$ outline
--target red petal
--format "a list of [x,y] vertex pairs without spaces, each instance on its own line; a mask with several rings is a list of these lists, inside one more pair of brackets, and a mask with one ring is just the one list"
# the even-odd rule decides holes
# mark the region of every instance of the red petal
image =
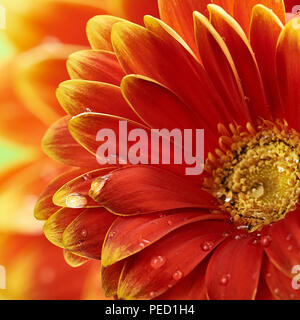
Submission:
[[300,97],[299,90],[300,68],[299,56],[300,52],[300,48],[299,44],[300,38],[299,32],[300,22],[300,18],[295,18],[286,25],[281,34],[278,41],[276,58],[277,62],[277,76],[282,102],[285,107],[286,115],[286,119],[292,127],[299,130],[300,126],[298,120],[300,115],[299,109]]
[[[184,46],[165,30],[165,38],[163,39],[152,32],[142,27],[128,22],[115,24],[113,28],[112,35],[112,41],[115,51],[120,63],[127,74],[137,74],[149,77],[164,85],[171,90],[183,100],[186,104],[195,109],[203,120],[207,122],[205,129],[211,130],[213,135],[218,122],[223,122],[232,118],[222,100],[213,87],[207,75],[200,64],[195,58]],[[205,111],[209,109],[209,114]]]
[[114,167],[108,167],[88,172],[73,179],[65,184],[54,194],[53,199],[53,203],[58,206],[62,207],[77,208],[86,208],[99,207],[99,203],[92,200],[88,195],[92,182],[97,178],[107,174],[114,170]]
[[206,300],[205,276],[207,264],[206,258],[205,261],[201,262],[199,266],[198,266],[189,274],[180,281],[173,287],[171,288],[162,295],[156,298],[159,300]]
[[42,193],[39,197],[34,210],[34,214],[36,219],[42,220],[46,220],[53,214],[61,208],[54,205],[52,200],[53,196],[58,189],[67,182],[76,177],[86,172],[86,170],[78,169],[73,169],[59,176],[53,180],[51,182],[48,186]]
[[[273,295],[276,299],[285,300],[300,300],[300,290],[293,287],[293,278],[285,275],[280,271],[268,260],[265,270],[265,280],[269,288]],[[294,281],[297,285],[297,280],[300,277],[293,273]],[[300,268],[296,269],[299,273]]]
[[276,118],[284,118],[284,112],[281,105],[278,87],[276,71],[274,67],[275,65],[275,57],[277,42],[278,38],[283,26],[277,16],[270,10],[260,5],[258,5],[253,8],[253,13],[250,31],[250,37],[251,43],[262,77],[269,105],[271,106],[272,117]]
[[237,71],[235,65],[228,49],[223,39],[214,28],[206,17],[197,12],[194,13],[195,33],[197,46],[203,65],[206,70],[213,78],[213,82],[218,92],[220,92],[227,105],[231,107],[232,117],[238,124],[245,124],[250,120],[248,107],[245,102],[243,89],[242,89]]
[[193,50],[195,52],[197,52],[197,48],[195,42],[194,34],[193,15],[193,11],[198,11],[204,14],[208,14],[207,9],[207,5],[212,2],[209,0],[204,0],[200,1],[196,0],[159,0],[158,2],[160,13],[161,19],[165,22],[177,32],[187,43]]
[[140,215],[135,217],[117,218],[111,227],[109,233],[104,242],[102,253],[102,265],[107,266],[134,254],[142,250],[160,239],[169,233],[185,225],[195,222],[205,220],[225,220],[227,216],[207,213],[190,209],[187,209],[182,212],[164,213],[144,215]]
[[140,119],[146,122],[150,128],[166,128],[170,130],[177,128],[183,129],[192,128],[202,128],[204,124],[201,118],[197,119],[194,110],[190,108],[173,93],[162,85],[149,78],[136,75],[129,75],[123,78],[121,85],[122,92],[134,111],[139,115]]
[[274,224],[270,230],[271,231],[270,235],[272,240],[271,244],[265,250],[269,258],[276,267],[288,276],[290,276],[292,271],[293,266],[299,264],[300,258],[300,211],[295,211],[297,212],[289,213],[285,218],[285,219]]
[[122,2],[122,6],[121,8],[123,12],[125,17],[129,20],[133,22],[138,23],[142,25],[144,15],[151,15],[157,17],[159,17],[158,7],[157,2],[157,0],[123,0]]
[[282,0],[248,0],[246,1],[234,1],[234,17],[239,23],[242,27],[247,35],[248,35],[251,17],[253,7],[258,4],[264,5],[265,6],[272,10],[279,18],[284,25],[286,20],[285,14],[285,10],[284,1]]
[[123,269],[125,261],[121,261],[119,262],[114,264],[110,266],[106,267],[101,266],[102,289],[106,297],[116,296],[117,294],[118,285],[121,273]]
[[42,143],[43,150],[47,155],[53,159],[63,163],[70,166],[81,167],[94,168],[100,166],[96,159],[96,157],[83,148],[79,143],[77,143],[71,135],[68,128],[69,121],[71,117],[67,116],[62,118],[52,125],[48,130],[43,138]]
[[122,70],[114,53],[109,51],[83,50],[84,51],[79,51],[69,56],[67,63],[67,67],[69,74],[72,79],[77,79],[92,80],[96,81],[105,82],[116,85],[120,85],[121,80],[124,76],[124,72]]
[[244,90],[246,102],[248,102],[250,113],[254,122],[260,116],[266,119],[270,119],[270,111],[267,104],[262,81],[254,54],[247,38],[243,31],[236,21],[222,9],[215,5],[209,5],[209,9],[211,16],[211,22],[224,40],[229,50],[234,62]]
[[90,195],[98,202],[112,212],[122,215],[130,215],[143,214],[180,208],[216,208],[214,198],[196,185],[178,175],[156,167],[146,166],[131,166],[113,171],[110,175],[95,181],[91,188]]
[[[104,114],[90,113],[85,113],[72,118],[72,119],[69,123],[69,129],[73,137],[86,149],[94,155],[95,159],[108,162],[112,164],[124,165],[129,162],[129,153],[131,149],[137,142],[135,141],[128,141],[128,132],[129,132],[135,129],[142,129],[143,133],[147,133],[147,139],[140,139],[140,159],[145,163],[151,164],[151,160],[155,157],[161,157],[158,159],[169,156],[169,148],[151,148],[151,143],[148,141],[151,135],[160,135],[155,133],[151,133],[150,129],[141,124],[135,122],[124,118]],[[104,128],[108,128],[113,131],[114,136],[106,141],[105,141],[109,146],[109,152],[107,152],[106,159],[102,159],[98,153],[98,149],[104,142],[97,141],[97,137],[99,130]],[[161,165],[185,175],[185,168],[181,165],[174,165],[174,155],[177,152],[182,152],[181,146],[177,147],[171,142],[171,147],[170,164]],[[120,128],[120,124],[121,120],[127,127],[127,129]],[[170,141],[170,137],[163,137],[163,139]],[[124,154],[119,150],[125,147]]]
[[261,246],[253,244],[253,237],[249,237],[236,240],[231,238],[218,247],[212,256],[208,265],[206,276],[206,286],[209,299],[216,300],[247,300],[254,299],[256,294],[260,274],[261,262],[262,264],[263,251]]
[[59,210],[48,219],[45,224],[43,229],[46,237],[50,242],[57,246],[62,248],[64,247],[63,243],[62,238],[63,233],[69,224],[78,216],[83,212],[83,209],[74,209],[64,208]]
[[[228,224],[217,222],[205,222],[194,223],[173,232],[154,244],[129,259],[125,266],[120,279],[118,291],[118,297],[121,299],[152,299],[162,294],[169,289],[169,286],[173,286],[181,279],[189,274],[223,239],[221,234],[228,228]],[[210,244],[208,251],[203,249],[205,242]]]
[[101,251],[103,242],[107,231],[116,217],[103,208],[96,208],[94,209],[87,209],[74,220],[65,230],[63,234],[63,243],[65,248],[81,256],[89,258],[96,259],[100,260],[101,256]]
[[57,90],[57,97],[61,105],[67,113],[73,116],[89,111],[114,115],[127,118],[133,120],[137,120],[138,118],[127,104],[122,95],[120,88],[114,85],[99,82],[82,80],[69,80],[60,84]]

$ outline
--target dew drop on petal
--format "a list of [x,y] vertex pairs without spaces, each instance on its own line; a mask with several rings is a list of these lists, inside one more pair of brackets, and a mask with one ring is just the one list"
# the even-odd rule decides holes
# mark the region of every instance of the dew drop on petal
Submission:
[[81,235],[84,237],[87,237],[88,232],[86,231],[88,230],[84,229],[81,231]]
[[292,251],[293,249],[293,245],[289,245],[287,248],[288,251]]
[[213,249],[214,243],[211,241],[204,241],[201,245],[202,250],[205,251],[209,251]]
[[151,297],[149,298],[154,298],[157,294],[155,291],[151,291],[149,295]]
[[227,285],[231,277],[231,276],[230,274],[226,274],[222,276],[220,280],[220,284],[225,285]]
[[182,280],[183,274],[180,270],[178,270],[172,275],[174,276],[172,276],[174,280],[179,281],[181,278]]
[[280,292],[279,288],[275,288],[274,291],[274,292],[277,296]]
[[286,240],[289,241],[292,239],[292,234],[288,234],[286,237]]
[[260,241],[262,245],[262,246],[267,247],[271,244],[272,240],[271,236],[269,235],[265,235],[267,236],[263,236]]
[[162,267],[165,263],[166,262],[166,258],[162,256],[155,256],[157,257],[153,257],[151,261],[151,267],[154,269],[158,269]]
[[72,208],[82,208],[86,206],[87,204],[87,198],[84,196],[78,193],[72,193],[67,196],[65,202],[67,207]]

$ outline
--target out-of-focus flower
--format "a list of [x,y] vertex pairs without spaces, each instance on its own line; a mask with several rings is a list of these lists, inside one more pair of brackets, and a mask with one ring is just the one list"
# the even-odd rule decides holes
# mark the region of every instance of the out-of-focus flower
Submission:
[[99,263],[95,263],[76,269],[72,268],[65,263],[62,253],[58,254],[57,249],[41,236],[35,235],[28,235],[6,234],[0,233],[0,263],[5,269],[5,280],[1,279],[1,283],[6,284],[6,290],[0,290],[0,299],[10,299],[17,300],[24,299],[28,300],[61,299],[103,299],[104,297],[101,293],[100,283],[94,283],[92,288],[90,284],[90,276],[94,279],[99,277]]
[[[94,286],[95,265],[91,265],[83,270],[66,274],[70,269],[67,265],[63,265],[63,260],[60,250],[46,243],[41,234],[41,225],[32,216],[34,204],[39,194],[48,183],[62,172],[62,166],[44,156],[40,148],[40,141],[48,126],[63,115],[55,96],[55,90],[58,84],[68,77],[65,68],[65,61],[69,54],[88,44],[85,34],[85,26],[88,19],[95,15],[118,11],[123,18],[128,15],[117,8],[124,5],[122,0],[112,6],[112,1],[100,0],[81,1],[73,0],[0,0],[0,6],[5,8],[6,28],[0,31],[1,60],[0,65],[0,136],[22,148],[24,158],[18,163],[1,170],[0,177],[0,199],[1,203],[0,214],[0,264],[6,267],[8,275],[4,298],[20,299],[101,298],[99,287]],[[49,268],[49,259],[55,262],[60,271],[56,270],[57,276],[53,277],[50,288],[41,283],[51,280],[52,271],[48,272],[49,280],[46,276],[41,280],[32,276],[38,268]],[[76,282],[73,287],[65,286],[62,279],[68,279],[75,276]],[[71,254],[65,253],[65,258],[70,265],[79,264]],[[127,9],[135,21],[139,18],[133,14],[129,5]],[[61,284],[56,293],[53,287]],[[13,255],[8,254],[13,246]],[[19,278],[18,274],[22,274],[22,282]],[[49,256],[45,256],[44,252],[49,252]],[[85,292],[81,289],[88,286]]]
[[[158,0],[161,20],[148,16],[144,17],[145,27],[111,17],[97,16],[88,23],[88,35],[92,50],[79,51],[70,56],[67,65],[72,80],[61,83],[57,91],[58,98],[67,115],[50,127],[43,140],[43,148],[49,156],[65,164],[81,167],[65,173],[53,181],[43,193],[36,204],[35,215],[39,220],[47,220],[43,230],[50,241],[79,257],[101,259],[103,288],[107,296],[117,295],[120,299],[275,299],[298,299],[300,294],[291,287],[291,269],[299,260],[300,215],[298,200],[300,188],[299,173],[299,90],[300,64],[299,60],[300,18],[285,24],[286,19],[283,1],[237,1],[215,0],[206,7],[212,1],[174,0]],[[118,135],[119,121],[125,118],[129,129],[174,128],[205,128],[205,142],[206,172],[199,178],[184,176],[184,166],[124,165],[121,157],[118,162],[119,168],[108,165],[102,167],[95,161],[99,143],[96,138],[99,128],[111,128]],[[117,152],[111,158],[122,156]]]

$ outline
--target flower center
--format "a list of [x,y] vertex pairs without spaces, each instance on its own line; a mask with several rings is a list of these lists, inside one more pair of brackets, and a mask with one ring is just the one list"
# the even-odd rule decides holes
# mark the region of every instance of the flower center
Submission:
[[[211,178],[206,181],[212,193],[219,201],[222,209],[229,212],[236,224],[247,226],[248,231],[254,231],[273,222],[283,219],[287,213],[296,209],[300,190],[300,166],[299,162],[300,148],[299,144],[300,136],[295,130],[290,130],[286,124],[277,123],[276,125],[270,122],[265,121],[255,130],[251,125],[247,125],[247,131],[241,131],[240,127],[231,127],[233,135],[231,137],[227,135],[220,138],[220,144],[224,152],[217,150],[218,160],[210,154],[207,161],[206,166],[211,173]],[[227,147],[223,145],[226,141]]]

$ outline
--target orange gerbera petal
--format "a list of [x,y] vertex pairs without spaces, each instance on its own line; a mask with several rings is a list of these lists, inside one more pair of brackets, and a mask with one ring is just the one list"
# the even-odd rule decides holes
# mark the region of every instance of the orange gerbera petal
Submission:
[[54,194],[53,199],[54,204],[61,207],[76,208],[84,207],[85,208],[99,207],[99,203],[96,202],[91,198],[88,195],[92,182],[97,178],[107,174],[114,170],[114,167],[109,167],[87,172],[66,183]]
[[[195,42],[194,36],[193,13],[194,11],[198,11],[207,14],[207,4],[212,2],[209,0],[200,1],[196,0],[158,0],[160,15],[161,19],[174,29],[187,43],[193,50],[195,52],[197,52],[197,48]],[[180,14],[177,13],[180,12]]]
[[[207,133],[210,129],[214,133],[218,122],[223,121],[230,118],[228,111],[220,98],[213,89],[212,85],[201,65],[189,51],[169,34],[170,41],[163,40],[150,31],[132,23],[127,22],[125,23],[118,23],[114,25],[112,33],[112,42],[117,56],[123,68],[127,74],[137,74],[149,77],[161,83],[178,95],[185,103],[195,109],[207,124]],[[209,116],[206,110],[210,110]],[[172,55],[168,54],[172,51]]]
[[88,259],[81,257],[67,250],[64,250],[64,258],[68,265],[69,265],[74,268],[80,267],[81,266],[89,261]]
[[109,51],[93,50],[84,50],[76,52],[69,56],[67,63],[67,68],[71,79],[80,79],[97,81],[110,83],[116,85],[120,85],[121,80],[125,74],[122,70],[114,53]]
[[121,5],[120,9],[124,12],[124,16],[126,16],[128,20],[129,20],[136,23],[142,24],[144,15],[153,15],[151,16],[159,17],[158,7],[157,2],[157,0],[121,0]]
[[[206,286],[209,299],[215,300],[247,300],[254,299],[256,294],[259,278],[263,254],[262,246],[253,244],[253,237],[247,237],[240,239],[229,239],[218,247],[213,254],[209,262],[206,275]],[[246,278],[250,281],[245,281]]]
[[242,27],[248,36],[250,23],[252,12],[253,7],[258,4],[264,5],[270,9],[276,14],[283,24],[285,24],[286,20],[284,1],[282,0],[251,0],[243,1],[237,0],[239,1],[234,1],[234,17],[239,23]]
[[190,128],[202,128],[201,123],[204,124],[201,118],[179,98],[172,92],[164,86],[149,78],[137,75],[129,75],[124,77],[121,84],[121,89],[127,101],[135,112],[139,115],[140,119],[144,121],[149,127],[156,128],[166,128],[170,130],[177,128],[183,129]]
[[81,169],[72,169],[62,174],[51,181],[47,188],[43,191],[38,200],[35,206],[34,213],[36,219],[41,220],[46,220],[53,214],[62,208],[60,208],[54,205],[52,200],[53,196],[58,189],[63,185],[77,176],[87,172],[87,170]]
[[194,13],[195,33],[197,46],[204,67],[211,76],[217,91],[221,93],[221,95],[226,102],[226,105],[231,106],[232,114],[232,118],[236,120],[239,123],[244,124],[250,120],[248,107],[245,102],[244,94],[237,71],[229,51],[224,41],[205,16],[197,12]]
[[249,106],[250,113],[253,119],[256,119],[260,116],[266,119],[270,119],[270,111],[267,105],[266,98],[264,93],[262,80],[253,51],[247,38],[243,31],[236,21],[221,8],[215,5],[208,5],[211,17],[211,22],[216,29],[223,38],[230,52],[236,67],[245,95],[245,99]]
[[[129,166],[114,171],[106,177],[98,181],[94,189],[92,185],[90,196],[114,213],[122,215],[131,215],[142,214],[180,208],[216,208],[212,201],[212,196],[185,178],[168,171],[151,166]],[[101,190],[97,186],[101,183]]]
[[92,49],[97,50],[102,50],[113,51],[111,40],[111,33],[113,25],[118,22],[125,21],[125,20],[117,17],[106,15],[99,15],[92,18],[88,21],[86,29],[87,31],[87,36]]
[[114,115],[127,118],[133,120],[138,120],[138,118],[127,104],[122,95],[120,87],[106,83],[83,80],[68,80],[60,84],[57,90],[57,97],[61,105],[67,113],[73,116],[89,111],[94,112],[111,114]]
[[[228,228],[227,224],[218,222],[208,221],[206,222],[194,223],[173,232],[129,259],[125,266],[120,278],[118,293],[120,299],[152,299],[162,294],[184,277],[188,275],[223,239],[222,234]],[[209,243],[209,250],[203,250],[203,244]],[[169,249],[174,247],[174,251]],[[147,277],[143,276],[147,273]]]
[[300,69],[300,62],[299,58],[300,50],[300,35],[299,31],[300,27],[300,18],[294,18],[286,25],[281,34],[278,41],[276,61],[277,59],[277,78],[283,105],[285,106],[287,120],[292,127],[299,130],[300,127],[299,122],[300,111],[299,107],[300,99],[299,89]]
[[[50,157],[54,159],[67,165],[72,166],[92,168],[99,166],[97,162],[95,157],[74,140],[68,129],[69,120],[72,118],[69,116],[65,116],[67,117],[62,118],[52,125],[48,130],[43,138],[42,143],[43,151]],[[63,140],[63,144],[61,143]]]
[[273,295],[276,299],[285,300],[300,300],[300,291],[292,288],[292,278],[288,277],[281,272],[269,261],[268,261],[266,266],[265,273],[265,281],[266,281],[269,288]]
[[300,240],[300,222],[299,211],[295,211],[297,212],[289,213],[285,218],[285,219],[277,223],[272,226],[271,231],[271,243],[265,250],[268,256],[272,262],[280,271],[284,273],[288,276],[291,276],[292,269],[295,265],[299,264]]
[[96,259],[100,260],[101,256],[101,251],[103,242],[106,234],[110,226],[116,218],[116,217],[103,208],[97,208],[93,209],[87,209],[71,222],[65,230],[63,234],[63,244],[65,249],[69,250],[74,253],[87,258]]
[[63,233],[69,224],[80,214],[85,210],[83,209],[78,209],[62,208],[55,213],[48,219],[44,225],[43,230],[46,237],[50,242],[59,247],[64,248],[63,241],[62,239]]
[[223,215],[215,215],[206,212],[189,209],[185,209],[178,212],[150,214],[133,217],[119,218],[115,220],[110,229],[103,246],[101,262],[104,267],[115,263],[142,250],[160,239],[169,233],[185,225],[195,222],[205,220],[223,220],[227,217]]
[[253,8],[253,13],[250,30],[250,37],[251,45],[253,50],[261,73],[268,102],[271,107],[272,116],[275,118],[284,117],[284,112],[283,107],[281,104],[276,76],[275,59],[277,41],[283,26],[279,19],[272,11],[261,5],[258,5]]

